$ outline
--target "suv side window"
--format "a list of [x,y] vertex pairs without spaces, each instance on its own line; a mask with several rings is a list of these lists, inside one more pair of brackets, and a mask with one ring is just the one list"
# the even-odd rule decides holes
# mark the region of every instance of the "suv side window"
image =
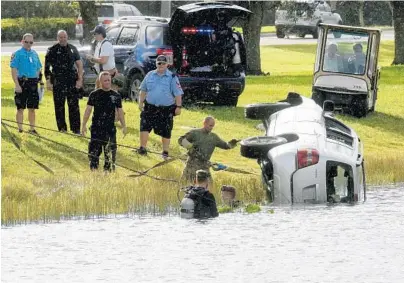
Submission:
[[138,27],[124,27],[122,30],[122,31],[116,44],[117,45],[134,45],[137,41],[137,37]]
[[109,40],[114,46],[116,43],[116,41],[119,35],[120,29],[122,28],[118,27],[114,27],[110,29],[107,32],[107,34],[106,39]]
[[168,30],[167,28],[167,33],[164,28],[160,26],[148,26],[146,29],[146,44],[149,45],[163,45],[168,44],[167,40],[168,36]]

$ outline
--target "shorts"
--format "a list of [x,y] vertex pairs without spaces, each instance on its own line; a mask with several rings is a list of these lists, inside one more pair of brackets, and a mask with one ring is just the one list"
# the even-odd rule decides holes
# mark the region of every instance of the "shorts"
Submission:
[[38,109],[39,107],[38,83],[36,79],[34,80],[29,80],[25,81],[19,80],[20,85],[22,89],[22,93],[15,93],[14,101],[17,108],[18,109]]
[[175,105],[167,106],[156,106],[145,102],[144,111],[141,112],[140,117],[140,132],[148,132],[150,133],[153,129],[155,134],[160,136],[163,138],[170,139],[173,126],[173,120],[175,109]]

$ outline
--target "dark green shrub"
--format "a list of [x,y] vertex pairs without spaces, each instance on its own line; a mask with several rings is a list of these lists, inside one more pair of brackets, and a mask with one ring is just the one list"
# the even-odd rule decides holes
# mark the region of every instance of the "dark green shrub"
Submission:
[[75,37],[75,28],[76,20],[72,18],[28,18],[30,19],[22,18],[17,18],[13,19],[1,19],[1,41],[19,41],[22,39],[22,35],[26,33],[32,33],[34,36],[34,40],[56,40],[57,31],[62,29],[67,31],[69,38],[74,39]]

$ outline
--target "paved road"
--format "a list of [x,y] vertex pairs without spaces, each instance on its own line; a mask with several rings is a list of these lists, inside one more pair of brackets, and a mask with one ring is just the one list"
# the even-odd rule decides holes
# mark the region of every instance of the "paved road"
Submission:
[[[290,36],[290,38],[279,39],[273,34],[266,34],[261,36],[261,45],[285,45],[308,44],[313,44],[317,43],[317,40],[308,35],[304,39],[294,36]],[[1,55],[9,55],[17,49],[21,45],[18,43],[2,43],[1,48]],[[34,49],[39,53],[45,53],[48,47],[50,46],[55,42],[49,41],[45,42],[35,42]],[[382,40],[394,40],[394,30],[387,30],[382,32]],[[73,40],[69,42],[79,47],[80,45],[77,40]],[[335,41],[337,42],[344,39],[336,39]]]

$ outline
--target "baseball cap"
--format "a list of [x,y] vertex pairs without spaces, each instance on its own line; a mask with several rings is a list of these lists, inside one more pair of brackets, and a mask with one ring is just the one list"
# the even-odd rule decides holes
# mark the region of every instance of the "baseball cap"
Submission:
[[167,63],[167,59],[166,56],[162,55],[159,55],[156,59],[157,64],[158,62],[162,62]]
[[95,29],[90,32],[93,34],[102,34],[105,38],[106,34],[106,30],[102,25],[98,25],[94,28]]

